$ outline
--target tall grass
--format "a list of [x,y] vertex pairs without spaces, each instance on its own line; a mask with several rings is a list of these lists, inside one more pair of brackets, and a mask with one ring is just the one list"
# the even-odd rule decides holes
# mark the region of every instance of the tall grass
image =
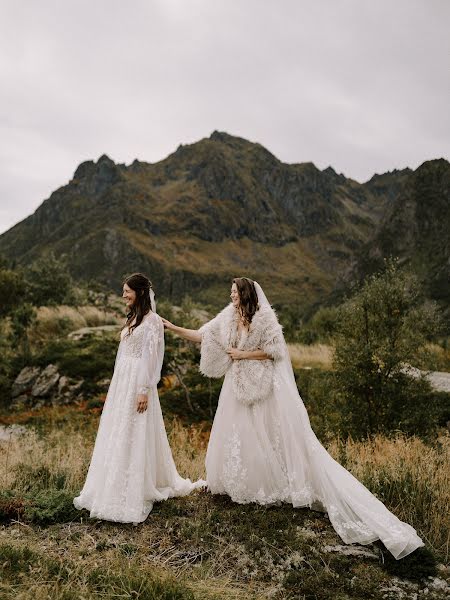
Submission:
[[[382,500],[398,517],[414,526],[428,545],[444,559],[448,559],[450,550],[448,511],[450,504],[450,435],[443,435],[436,444],[429,445],[417,438],[410,438],[400,435],[392,439],[379,435],[368,441],[361,442],[333,440],[328,447],[330,453]],[[86,424],[81,430],[79,423],[50,429],[45,435],[39,435],[33,431],[23,436],[0,444],[0,489],[24,492],[36,488],[55,488],[76,494],[82,487],[92,451],[97,423],[93,415],[86,415]],[[209,432],[202,426],[185,426],[177,419],[166,425],[175,462],[181,475],[194,480],[205,477],[204,462]]]
[[184,426],[179,420],[174,419],[169,427],[169,442],[172,449],[173,457],[180,475],[184,477],[189,477],[192,481],[205,478],[205,457],[209,436],[209,432],[202,427],[192,425],[188,427]]
[[288,344],[289,354],[294,368],[315,368],[330,369],[332,364],[333,354],[333,348],[325,344],[318,343],[309,345],[301,344]]
[[428,445],[418,438],[408,437],[400,434],[391,440],[379,434],[370,440],[361,442],[333,440],[328,448],[332,455],[339,461],[361,481],[402,520],[415,527],[427,545],[448,561],[450,546],[450,521],[449,517],[450,497],[450,438],[448,434],[441,436],[438,442],[432,445]]
[[76,490],[82,483],[92,450],[91,445],[86,443],[86,435],[73,430],[57,429],[44,438],[40,436],[33,430],[18,438],[12,438],[0,445],[1,489],[13,489],[19,492],[25,492],[36,486],[53,488],[56,482],[60,482],[57,487],[69,491]]
[[117,324],[121,321],[115,312],[102,310],[95,306],[85,306],[75,307],[62,305],[53,307],[42,306],[37,309],[37,319],[30,333],[31,341],[44,340],[86,327],[93,327],[103,325],[110,325]]
[[[409,569],[407,577],[417,577],[415,562],[396,561],[388,568],[389,556],[384,556],[385,564],[376,558],[356,558],[323,550],[340,542],[326,518],[320,513],[288,506],[266,507],[235,504],[226,497],[200,492],[156,504],[149,518],[140,527],[87,519],[87,512],[73,509],[72,500],[82,487],[91,455],[98,422],[98,414],[71,407],[57,407],[40,414],[36,430],[0,443],[0,520],[10,526],[0,528],[0,597],[27,600],[55,599],[70,600],[119,597],[157,600],[232,600],[306,598],[325,600],[371,598],[381,600],[387,597],[383,590],[391,568]],[[334,440],[329,445],[330,452],[384,501],[399,517],[415,526],[430,548],[438,552],[441,559],[448,558],[446,508],[450,500],[448,484],[450,437],[443,437],[437,445],[430,446],[418,439],[399,436],[393,440],[380,436],[370,441],[360,442]],[[181,475],[193,479],[204,478],[204,461],[209,434],[207,425],[184,426],[178,419],[166,424],[175,462]]]

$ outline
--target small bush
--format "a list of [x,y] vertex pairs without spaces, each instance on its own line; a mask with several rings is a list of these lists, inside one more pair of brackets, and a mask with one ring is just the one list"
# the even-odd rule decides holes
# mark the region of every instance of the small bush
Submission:
[[440,320],[436,305],[424,302],[417,278],[400,271],[396,261],[387,261],[383,272],[367,278],[360,290],[339,309],[336,339],[336,349],[334,357],[335,387],[342,401],[341,405],[344,418],[345,432],[359,438],[379,432],[389,433],[398,430],[427,436],[436,428],[437,414],[430,386],[426,380],[409,377],[404,372],[404,364],[415,364],[421,350],[431,335],[436,333]]
[[99,338],[88,336],[79,340],[60,339],[52,342],[45,347],[35,359],[35,364],[44,367],[49,364],[58,364],[61,373],[76,379],[84,378],[83,390],[87,393],[96,393],[98,390],[95,382],[102,379],[111,377],[113,371],[115,358],[119,342],[117,334],[106,334]]
[[0,490],[0,523],[9,523],[10,521],[19,519],[23,517],[26,502],[24,498],[11,490]]
[[24,518],[28,521],[41,525],[45,525],[70,521],[79,518],[80,514],[73,505],[73,495],[63,490],[51,489],[46,489],[40,491],[30,499],[30,504],[26,505],[24,513]]
[[3,577],[10,579],[19,573],[28,572],[31,564],[38,560],[38,555],[34,552],[27,548],[17,548],[8,544],[0,544],[0,563],[2,567],[2,573]]

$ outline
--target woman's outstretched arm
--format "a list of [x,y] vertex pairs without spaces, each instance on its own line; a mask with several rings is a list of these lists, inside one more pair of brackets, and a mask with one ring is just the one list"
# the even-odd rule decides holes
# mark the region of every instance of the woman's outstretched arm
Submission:
[[166,329],[187,340],[198,343],[201,343],[202,339],[201,333],[197,330],[188,329],[177,326],[172,323],[166,319],[161,317],[163,323]]

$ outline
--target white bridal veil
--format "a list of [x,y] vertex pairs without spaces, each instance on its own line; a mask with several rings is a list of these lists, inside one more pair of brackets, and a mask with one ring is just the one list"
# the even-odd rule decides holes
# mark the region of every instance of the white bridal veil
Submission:
[[155,294],[152,288],[150,286],[149,293],[151,308],[151,309],[155,314],[156,310]]
[[[282,432],[282,442],[290,491],[290,496],[293,506],[308,506],[312,508],[326,511],[335,530],[346,543],[367,544],[380,539],[397,560],[402,558],[424,544],[412,526],[401,521],[394,515],[352,475],[332,458],[318,440],[311,428],[307,412],[298,391],[286,343],[284,342],[285,351],[283,358],[275,363],[274,399]],[[260,307],[265,306],[273,310],[260,285],[254,281]]]

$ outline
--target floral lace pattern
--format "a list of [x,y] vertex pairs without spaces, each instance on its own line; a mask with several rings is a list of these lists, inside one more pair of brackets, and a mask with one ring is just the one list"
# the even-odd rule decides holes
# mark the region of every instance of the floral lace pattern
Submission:
[[[310,426],[308,415],[298,391],[281,329],[269,322],[267,326],[260,324],[259,333],[262,337],[255,343],[255,330],[237,341],[240,347],[252,343],[251,349],[258,347],[274,356],[271,391],[263,402],[243,403],[236,392],[233,369],[227,369],[221,392],[206,457],[207,482],[211,493],[228,494],[232,500],[242,504],[252,502],[267,505],[283,502],[291,503],[295,507],[309,507],[327,512],[333,527],[345,543],[368,544],[379,538],[396,558],[402,558],[424,544],[413,528],[396,517],[350,473],[335,461],[320,443]],[[220,338],[226,335],[219,330],[227,324],[230,341],[236,338],[232,319],[225,310],[212,327]]]
[[235,501],[239,501],[240,498],[244,498],[248,495],[248,491],[246,487],[247,474],[247,470],[243,464],[241,453],[241,442],[235,426],[234,426],[231,433],[230,438],[225,447],[223,470],[223,481],[226,482],[227,490],[231,498]]
[[[205,482],[192,483],[189,479],[182,479],[177,472],[167,439],[156,386],[159,379],[164,351],[163,325],[159,317],[152,312],[129,336],[122,332],[113,374],[100,422],[94,449],[85,484],[79,496],[73,500],[75,507],[89,509],[91,517],[120,522],[141,522],[146,519],[155,502],[174,496],[185,495]],[[148,407],[144,413],[136,412],[138,393],[147,393],[149,398]]]

